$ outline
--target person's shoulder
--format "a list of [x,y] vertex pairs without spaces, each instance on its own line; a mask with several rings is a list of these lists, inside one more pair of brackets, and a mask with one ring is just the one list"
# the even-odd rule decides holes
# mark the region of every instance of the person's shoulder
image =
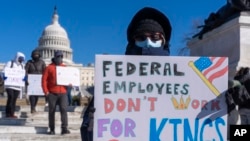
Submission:
[[12,63],[13,65],[14,61],[10,60],[6,62],[5,67],[10,67],[11,65]]
[[66,64],[60,64],[60,66],[65,67],[66,67]]
[[28,64],[33,63],[33,60],[29,60],[25,63]]
[[9,60],[9,62],[8,60],[6,64],[10,64],[15,61],[12,60]]
[[39,59],[39,62],[45,63],[45,61],[41,59]]
[[51,63],[47,66],[49,67],[56,66],[54,63]]
[[45,68],[51,68],[56,66],[52,63],[48,64]]

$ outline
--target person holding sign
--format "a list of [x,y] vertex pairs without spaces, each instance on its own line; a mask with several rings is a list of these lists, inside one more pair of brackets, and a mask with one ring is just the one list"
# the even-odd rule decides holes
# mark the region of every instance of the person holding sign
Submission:
[[54,55],[53,62],[46,67],[43,73],[42,78],[42,88],[45,95],[48,99],[49,115],[49,127],[50,129],[49,134],[54,135],[55,133],[55,117],[56,105],[58,104],[60,109],[61,119],[61,134],[68,134],[71,132],[67,129],[68,125],[68,121],[67,110],[68,105],[67,96],[67,86],[59,85],[57,84],[56,69],[57,66],[66,67],[63,63],[63,55],[62,51],[55,51]]
[[2,77],[2,74],[0,77],[0,96],[4,96],[4,81]]
[[16,55],[13,60],[7,62],[5,66],[4,67],[3,71],[5,83],[4,82],[5,89],[7,93],[7,97],[6,110],[6,117],[9,118],[17,118],[14,113],[15,113],[16,102],[17,98],[22,90],[23,86],[24,86],[25,76],[25,72],[24,65],[25,55],[22,53],[21,52],[17,52]]
[[[27,62],[25,66],[26,74],[27,77],[30,74],[36,74],[41,75],[45,69],[46,67],[46,66],[45,62],[41,59],[40,58],[41,56],[38,50],[33,50],[31,54],[31,58],[33,58]],[[37,95],[30,95],[29,98],[31,109],[31,113],[35,113],[36,111],[36,106],[38,101],[38,97],[40,96]],[[28,88],[29,83],[27,80],[26,85]]]
[[171,27],[170,23],[168,19],[164,14],[157,10],[153,8],[149,7],[145,7],[136,13],[129,25],[127,29],[127,39],[128,43],[127,45],[125,54],[128,55],[154,55],[165,56],[169,56],[170,53],[169,48],[169,44],[171,33]]
[[[171,25],[168,19],[163,13],[156,9],[151,7],[144,7],[135,14],[127,28],[127,39],[128,43],[126,48],[125,55],[140,55],[163,56],[170,56],[169,43],[171,35]],[[96,110],[89,110],[91,109],[95,109],[94,107],[93,100],[89,105],[87,109],[84,114],[83,120],[81,128],[81,133],[82,141],[92,141],[93,129],[94,128],[90,127],[94,125],[89,122],[94,119],[89,118],[89,114],[90,115]]]

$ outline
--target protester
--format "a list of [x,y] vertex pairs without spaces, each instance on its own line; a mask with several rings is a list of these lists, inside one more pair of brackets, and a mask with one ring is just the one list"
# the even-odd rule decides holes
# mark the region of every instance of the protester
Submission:
[[68,102],[68,106],[71,106],[72,104],[72,97],[71,93],[73,88],[73,86],[68,86],[67,89],[67,94]]
[[250,123],[250,71],[249,73],[250,68],[246,67],[241,67],[243,68],[240,68],[236,75],[234,79],[239,81],[241,85],[241,86],[237,92],[238,92],[238,95],[235,97],[234,98],[235,103],[238,105],[238,109],[240,117],[241,125],[249,125]]
[[57,85],[56,71],[56,67],[59,66],[66,67],[63,63],[63,55],[62,51],[55,51],[54,56],[52,63],[48,65],[43,73],[42,78],[42,88],[44,92],[45,96],[47,96],[48,100],[49,114],[49,125],[50,131],[47,133],[53,135],[55,134],[55,118],[56,106],[58,103],[59,107],[61,116],[61,134],[69,134],[70,132],[68,129],[68,122],[67,109],[68,105],[67,94],[67,86]]
[[250,77],[249,68],[247,67],[241,67],[236,73],[234,80],[229,80],[229,87],[227,91],[226,92],[226,102],[228,106],[228,132],[227,139],[230,140],[230,125],[235,125],[239,124],[244,125],[249,125],[250,123]]
[[81,94],[80,87],[78,86],[74,86],[73,88],[72,86],[71,93],[71,105],[74,106],[80,106],[81,100]]
[[169,45],[170,38],[171,34],[171,27],[170,23],[168,19],[164,14],[154,8],[146,7],[136,13],[129,25],[127,31],[127,39],[128,43],[127,45],[125,54],[128,55],[152,55],[163,56],[167,56],[170,54]]
[[[25,66],[26,74],[27,77],[28,75],[29,74],[42,74],[45,69],[46,65],[44,61],[41,58],[41,56],[38,50],[33,50],[31,54],[31,58],[33,59],[29,60],[28,61]],[[30,95],[29,98],[31,109],[31,113],[35,113],[36,111],[36,107],[38,100],[39,96],[37,95]],[[28,80],[26,83],[27,87],[29,84]]]
[[91,95],[88,100],[88,104],[84,110],[83,115],[83,119],[80,130],[81,134],[81,137],[82,141],[93,141],[93,132],[94,118],[94,114],[95,110],[94,105],[94,87],[89,87],[86,89],[86,93],[87,92]]
[[0,77],[0,96],[4,97],[4,80],[2,74]]
[[[5,85],[5,89],[7,93],[6,113],[6,117],[11,118],[17,118],[17,116],[13,113],[15,113],[16,101],[19,95],[23,88],[20,86],[9,85]],[[25,56],[23,53],[19,52],[17,52],[15,58],[12,60],[7,62],[5,66],[4,65],[3,73],[6,73],[5,72],[7,68],[10,68],[18,70],[24,70],[24,66]],[[27,80],[26,79],[25,76],[25,72],[24,74],[20,74],[24,76],[23,81]],[[4,80],[8,79],[6,75],[4,74],[4,79]]]
[[[167,17],[161,12],[156,9],[149,7],[145,7],[140,10],[135,14],[127,28],[127,39],[128,43],[126,48],[125,55],[148,55],[155,56],[153,55],[162,56],[168,56],[170,55],[169,44],[171,33],[171,26],[169,21]],[[95,110],[93,101],[91,101],[89,105],[84,114],[83,121],[81,127],[81,133],[82,141],[92,141],[93,139],[92,134],[93,136],[93,125],[91,121],[93,121],[93,113]]]
[[230,125],[236,125],[238,123],[239,117],[239,113],[237,109],[237,105],[235,101],[235,97],[238,97],[239,95],[239,93],[238,93],[242,86],[241,85],[239,81],[235,80],[229,80],[228,83],[228,91],[227,89],[225,96],[226,96],[226,100],[228,112],[227,124],[228,122],[227,131],[227,139],[230,140]]

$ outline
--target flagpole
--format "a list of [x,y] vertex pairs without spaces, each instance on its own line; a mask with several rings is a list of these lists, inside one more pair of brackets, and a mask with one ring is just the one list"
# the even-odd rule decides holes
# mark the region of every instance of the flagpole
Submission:
[[193,62],[194,61],[191,61],[188,63],[189,65],[196,73],[208,87],[216,96],[219,96],[220,92],[216,89],[214,85],[208,81],[206,77],[196,68]]

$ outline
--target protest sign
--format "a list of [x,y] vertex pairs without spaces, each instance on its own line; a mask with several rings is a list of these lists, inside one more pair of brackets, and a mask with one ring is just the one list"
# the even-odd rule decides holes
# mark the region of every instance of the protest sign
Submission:
[[226,140],[227,128],[227,107],[225,101],[225,95],[224,93],[227,88],[228,74],[228,58],[224,57],[172,57],[154,56],[110,55],[96,55],[95,70],[95,107],[96,109],[94,121],[94,141],[179,141]]
[[42,76],[41,74],[29,74],[28,77],[28,82],[29,84],[27,88],[27,94],[30,95],[39,95],[44,96],[44,94],[42,88],[41,80]]
[[74,86],[80,86],[80,72],[78,68],[72,67],[65,67],[57,66],[56,69],[56,73],[57,83],[58,85],[62,85],[69,86],[67,85],[72,84]]
[[25,70],[21,70],[18,68],[5,68],[4,71],[5,78],[6,77],[8,78],[4,81],[4,85],[19,86],[23,86],[21,87],[25,86],[25,82],[23,81],[25,74]]

